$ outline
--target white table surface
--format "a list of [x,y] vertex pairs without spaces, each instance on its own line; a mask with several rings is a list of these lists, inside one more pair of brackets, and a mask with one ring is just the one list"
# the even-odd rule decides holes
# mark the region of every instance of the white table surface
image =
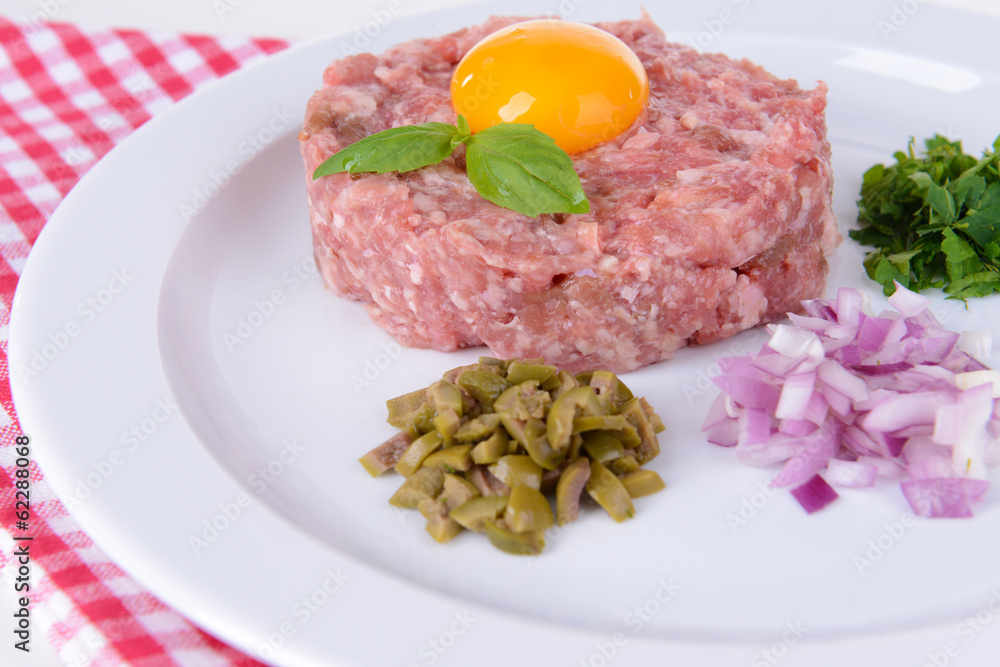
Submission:
[[[385,11],[390,5],[400,16],[477,3],[467,0],[289,0],[0,0],[0,15],[19,22],[40,18],[56,21],[126,28],[174,30],[207,34],[248,34],[257,36],[307,39],[348,29],[371,19],[374,12]],[[0,664],[52,667],[65,664],[42,636],[34,635],[31,655],[13,655],[13,650],[0,649]],[[1000,0],[919,0],[925,3],[1000,16]],[[0,577],[0,610],[14,609],[14,594],[6,579]],[[889,12],[904,0],[872,0],[884,4]]]

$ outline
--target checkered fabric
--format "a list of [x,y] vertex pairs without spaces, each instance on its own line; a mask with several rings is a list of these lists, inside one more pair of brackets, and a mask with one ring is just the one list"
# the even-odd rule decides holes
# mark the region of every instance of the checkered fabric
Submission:
[[[17,282],[35,239],[58,204],[86,171],[116,144],[159,112],[204,85],[244,65],[287,47],[285,40],[221,37],[127,30],[91,29],[65,24],[16,23],[0,16],[0,378],[0,572],[3,586],[13,588],[18,563],[12,557],[16,536],[14,439],[20,430],[10,392],[7,351],[9,315]],[[46,484],[44,475],[31,463],[32,633],[46,633],[65,664],[74,666],[161,665],[219,666],[260,664],[201,631],[130,578],[83,533]],[[4,654],[14,651],[9,629]],[[26,664],[4,658],[2,664]]]

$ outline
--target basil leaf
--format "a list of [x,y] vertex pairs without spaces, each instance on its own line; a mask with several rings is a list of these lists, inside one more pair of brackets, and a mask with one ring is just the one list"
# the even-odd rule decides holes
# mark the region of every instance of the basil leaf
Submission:
[[466,162],[468,175],[473,185],[482,196],[492,202],[531,217],[557,212],[580,213],[588,212],[590,208],[571,158],[557,146],[552,138],[528,124],[503,123],[480,131],[467,140]]
[[366,137],[339,151],[319,165],[313,174],[313,179],[331,174],[344,172],[355,173],[365,172],[384,173],[392,171],[404,172],[439,163],[448,157],[454,149],[452,142],[459,132],[454,126],[442,123],[431,122],[422,124],[403,126],[382,131]]

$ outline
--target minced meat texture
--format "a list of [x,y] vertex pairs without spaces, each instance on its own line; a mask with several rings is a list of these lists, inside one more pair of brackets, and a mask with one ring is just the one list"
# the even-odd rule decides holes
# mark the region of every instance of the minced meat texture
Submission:
[[623,134],[572,158],[592,208],[588,214],[556,214],[530,218],[487,202],[469,185],[461,149],[443,163],[404,174],[331,175],[312,181],[312,171],[331,154],[363,137],[391,127],[432,121],[455,123],[448,90],[453,69],[465,52],[483,37],[522,18],[498,17],[446,36],[403,43],[378,56],[363,54],[334,61],[323,74],[324,87],[309,100],[302,140],[316,260],[328,288],[364,303],[372,320],[406,345],[447,351],[486,343],[497,357],[541,358],[570,370],[597,368],[626,371],[669,358],[684,344],[711,342],[798,309],[799,301],[822,295],[828,270],[826,258],[841,240],[831,208],[832,171],[824,118],[825,85],[804,91],[792,80],[779,80],[755,64],[670,43],[648,18],[596,25],[618,36],[636,52],[648,72],[651,96],[645,113]]

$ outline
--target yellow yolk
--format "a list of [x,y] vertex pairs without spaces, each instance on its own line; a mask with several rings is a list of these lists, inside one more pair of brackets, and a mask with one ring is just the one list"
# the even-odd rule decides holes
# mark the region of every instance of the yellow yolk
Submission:
[[451,82],[451,96],[454,109],[468,120],[471,130],[477,132],[501,122],[530,124],[550,136],[569,154],[577,153],[613,138],[628,128],[640,114],[648,98],[648,80],[641,61],[627,45],[612,34],[589,25],[564,21],[542,19],[515,24],[489,35],[473,47],[458,64]]

